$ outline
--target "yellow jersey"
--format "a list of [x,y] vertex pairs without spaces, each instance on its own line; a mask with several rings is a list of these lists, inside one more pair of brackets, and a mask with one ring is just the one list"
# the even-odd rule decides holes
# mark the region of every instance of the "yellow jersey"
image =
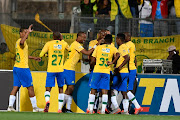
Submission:
[[131,41],[127,41],[129,42],[125,43],[127,46],[129,50],[130,61],[129,62],[129,70],[135,70],[136,69],[135,62],[135,50],[136,52],[135,44]]
[[[97,40],[93,40],[89,42],[89,50],[95,46],[98,42]],[[111,44],[112,46],[116,46],[112,43]]]
[[29,68],[28,63],[28,46],[25,40],[24,45],[20,45],[21,38],[17,40],[15,48],[16,50],[16,58],[14,67],[23,68]]
[[[95,46],[98,42],[97,40],[92,40],[91,42],[90,40],[89,46],[89,50]],[[110,65],[111,71],[115,70],[114,69],[114,66],[113,68],[114,65]],[[112,43],[110,44],[114,47],[116,46]]]
[[71,44],[69,53],[64,65],[64,69],[70,70],[74,70],[75,72],[75,66],[78,62],[80,58],[80,51],[84,49],[79,42],[75,41]]
[[93,40],[89,42],[89,50],[93,48],[98,42],[97,40]]
[[110,70],[111,70],[110,66],[107,65],[107,61],[112,61],[113,56],[118,52],[117,48],[113,47],[112,45],[105,44],[97,46],[92,55],[92,56],[96,58],[96,64],[94,68],[93,72],[98,73],[105,73],[110,74]]
[[[118,50],[120,54],[120,57],[117,62],[116,67],[116,68],[120,66],[122,64],[125,59],[124,60],[124,56],[129,54],[129,52],[127,51],[129,51],[127,46],[125,44],[121,44],[123,45],[119,46]],[[128,73],[129,72],[128,69],[128,64],[127,66],[128,63],[122,67],[119,72],[122,73]]]
[[48,42],[47,42],[43,48],[40,54],[40,58],[41,57],[46,53],[48,52],[48,65],[47,72],[62,72],[64,71],[63,67],[64,57],[64,53],[65,49],[69,50],[69,45],[63,40],[59,41],[61,40],[53,40]]

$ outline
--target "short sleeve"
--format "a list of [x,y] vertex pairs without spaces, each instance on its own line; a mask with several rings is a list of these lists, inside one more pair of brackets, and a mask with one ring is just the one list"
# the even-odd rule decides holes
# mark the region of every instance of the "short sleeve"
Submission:
[[40,54],[40,57],[44,56],[45,53],[48,52],[49,48],[49,43],[50,42],[46,43],[42,50]]
[[115,57],[116,53],[118,53],[119,52],[117,48],[115,47],[114,46],[113,54]]
[[129,54],[129,52],[127,51],[129,51],[128,48],[129,47],[123,46],[119,49],[119,51],[121,56],[124,56]]
[[97,56],[97,51],[98,47],[97,46],[92,54],[92,56],[96,58]]
[[92,47],[93,49],[92,43],[91,41],[89,44],[89,51]]
[[69,51],[70,51],[70,47],[69,47],[68,43],[65,42],[65,49]]
[[79,52],[84,49],[80,44],[81,43],[78,43],[75,49],[76,50]]

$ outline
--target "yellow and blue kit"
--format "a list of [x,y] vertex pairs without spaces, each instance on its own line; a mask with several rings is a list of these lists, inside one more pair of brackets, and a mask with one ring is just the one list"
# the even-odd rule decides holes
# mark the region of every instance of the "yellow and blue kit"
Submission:
[[40,54],[40,57],[44,56],[44,54],[48,52],[48,65],[47,72],[46,83],[46,87],[54,87],[55,85],[55,78],[57,78],[57,82],[59,87],[62,87],[64,84],[64,78],[63,71],[64,71],[63,67],[64,57],[64,53],[65,49],[68,50],[69,50],[69,45],[63,40],[59,41],[61,40],[53,40],[48,42],[47,42],[43,48]]
[[92,56],[96,58],[96,64],[94,68],[92,77],[90,85],[91,88],[96,89],[104,89],[109,90],[110,86],[110,71],[111,69],[109,65],[107,65],[107,61],[112,61],[113,55],[114,57],[117,52],[118,54],[118,52],[117,48],[116,48],[109,44],[105,44],[97,46],[92,55]]

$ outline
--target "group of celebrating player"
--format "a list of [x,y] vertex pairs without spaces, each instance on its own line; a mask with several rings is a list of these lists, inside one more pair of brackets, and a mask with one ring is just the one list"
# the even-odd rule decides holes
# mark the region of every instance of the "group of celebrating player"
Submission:
[[[98,113],[104,114],[107,106],[108,98],[108,91],[111,87],[111,102],[115,109],[110,113],[115,114],[121,113],[128,114],[129,100],[134,104],[136,108],[134,113],[137,114],[143,110],[143,109],[138,103],[135,97],[132,92],[135,79],[136,75],[135,56],[135,46],[130,40],[130,33],[119,33],[116,38],[116,42],[119,47],[118,50],[112,42],[112,35],[106,30],[100,30],[97,40],[94,40],[89,43],[89,50],[84,49],[81,45],[86,39],[86,33],[80,31],[77,35],[77,39],[69,46],[63,39],[63,35],[59,32],[53,32],[53,40],[46,43],[41,52],[40,57],[36,57],[28,56],[28,46],[26,42],[29,33],[32,32],[32,25],[30,25],[28,29],[20,29],[20,39],[17,40],[16,45],[16,59],[15,64],[13,70],[14,81],[14,85],[13,89],[9,98],[9,104],[8,111],[15,111],[13,105],[15,101],[15,97],[18,90],[22,86],[27,88],[34,112],[38,112],[42,110],[37,107],[36,99],[32,82],[32,77],[29,68],[28,63],[28,59],[34,59],[41,62],[41,57],[48,56],[48,66],[47,70],[45,98],[46,105],[43,112],[48,112],[50,104],[50,94],[51,88],[55,86],[55,79],[56,77],[59,90],[58,100],[59,104],[58,113],[62,113],[62,107],[67,104],[66,111],[68,113],[72,112],[71,110],[72,96],[75,84],[75,67],[78,62],[80,58],[80,53],[82,53],[89,56],[90,66],[90,72],[89,85],[91,89],[89,95],[87,113],[92,114],[94,113],[93,108],[94,108],[95,94],[100,91],[99,102]],[[117,90],[122,92],[123,98],[122,105],[123,103],[123,110],[120,109],[115,95],[113,89]],[[65,49],[69,52],[64,64],[64,55]],[[63,92],[63,87],[65,83],[68,86],[64,94]],[[113,78],[111,85],[110,77]]]

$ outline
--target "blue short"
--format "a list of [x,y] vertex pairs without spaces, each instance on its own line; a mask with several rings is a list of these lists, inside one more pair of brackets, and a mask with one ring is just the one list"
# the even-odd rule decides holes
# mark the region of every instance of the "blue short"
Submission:
[[93,73],[93,69],[90,73],[89,80],[89,81],[88,85],[89,83],[89,87],[92,79]]
[[75,85],[75,71],[71,70],[68,70],[64,69],[64,74],[65,84],[68,85]]
[[55,77],[57,80],[58,87],[63,87],[65,83],[64,80],[63,72],[59,72],[55,73],[47,72],[46,83],[46,87],[55,87]]
[[104,89],[109,90],[110,88],[110,74],[104,73],[93,73],[91,82],[90,87],[97,90],[100,89]]
[[[93,74],[93,69],[90,73],[89,80],[89,88],[90,86]],[[97,92],[101,92],[101,89],[97,89]]]
[[140,36],[143,37],[153,37],[153,24],[145,24],[141,23],[140,26]]
[[118,73],[118,75],[114,76],[113,79],[113,83],[111,88],[114,89],[118,90],[116,91],[121,91],[126,92],[127,90],[127,82],[129,75],[129,73]]
[[21,87],[21,85],[24,87],[28,87],[33,86],[32,78],[31,73],[29,68],[22,68],[14,67],[13,70],[14,83],[14,87],[15,86]]
[[136,78],[137,69],[136,71],[136,69],[134,70],[129,70],[129,77],[128,90],[133,90],[134,82]]

